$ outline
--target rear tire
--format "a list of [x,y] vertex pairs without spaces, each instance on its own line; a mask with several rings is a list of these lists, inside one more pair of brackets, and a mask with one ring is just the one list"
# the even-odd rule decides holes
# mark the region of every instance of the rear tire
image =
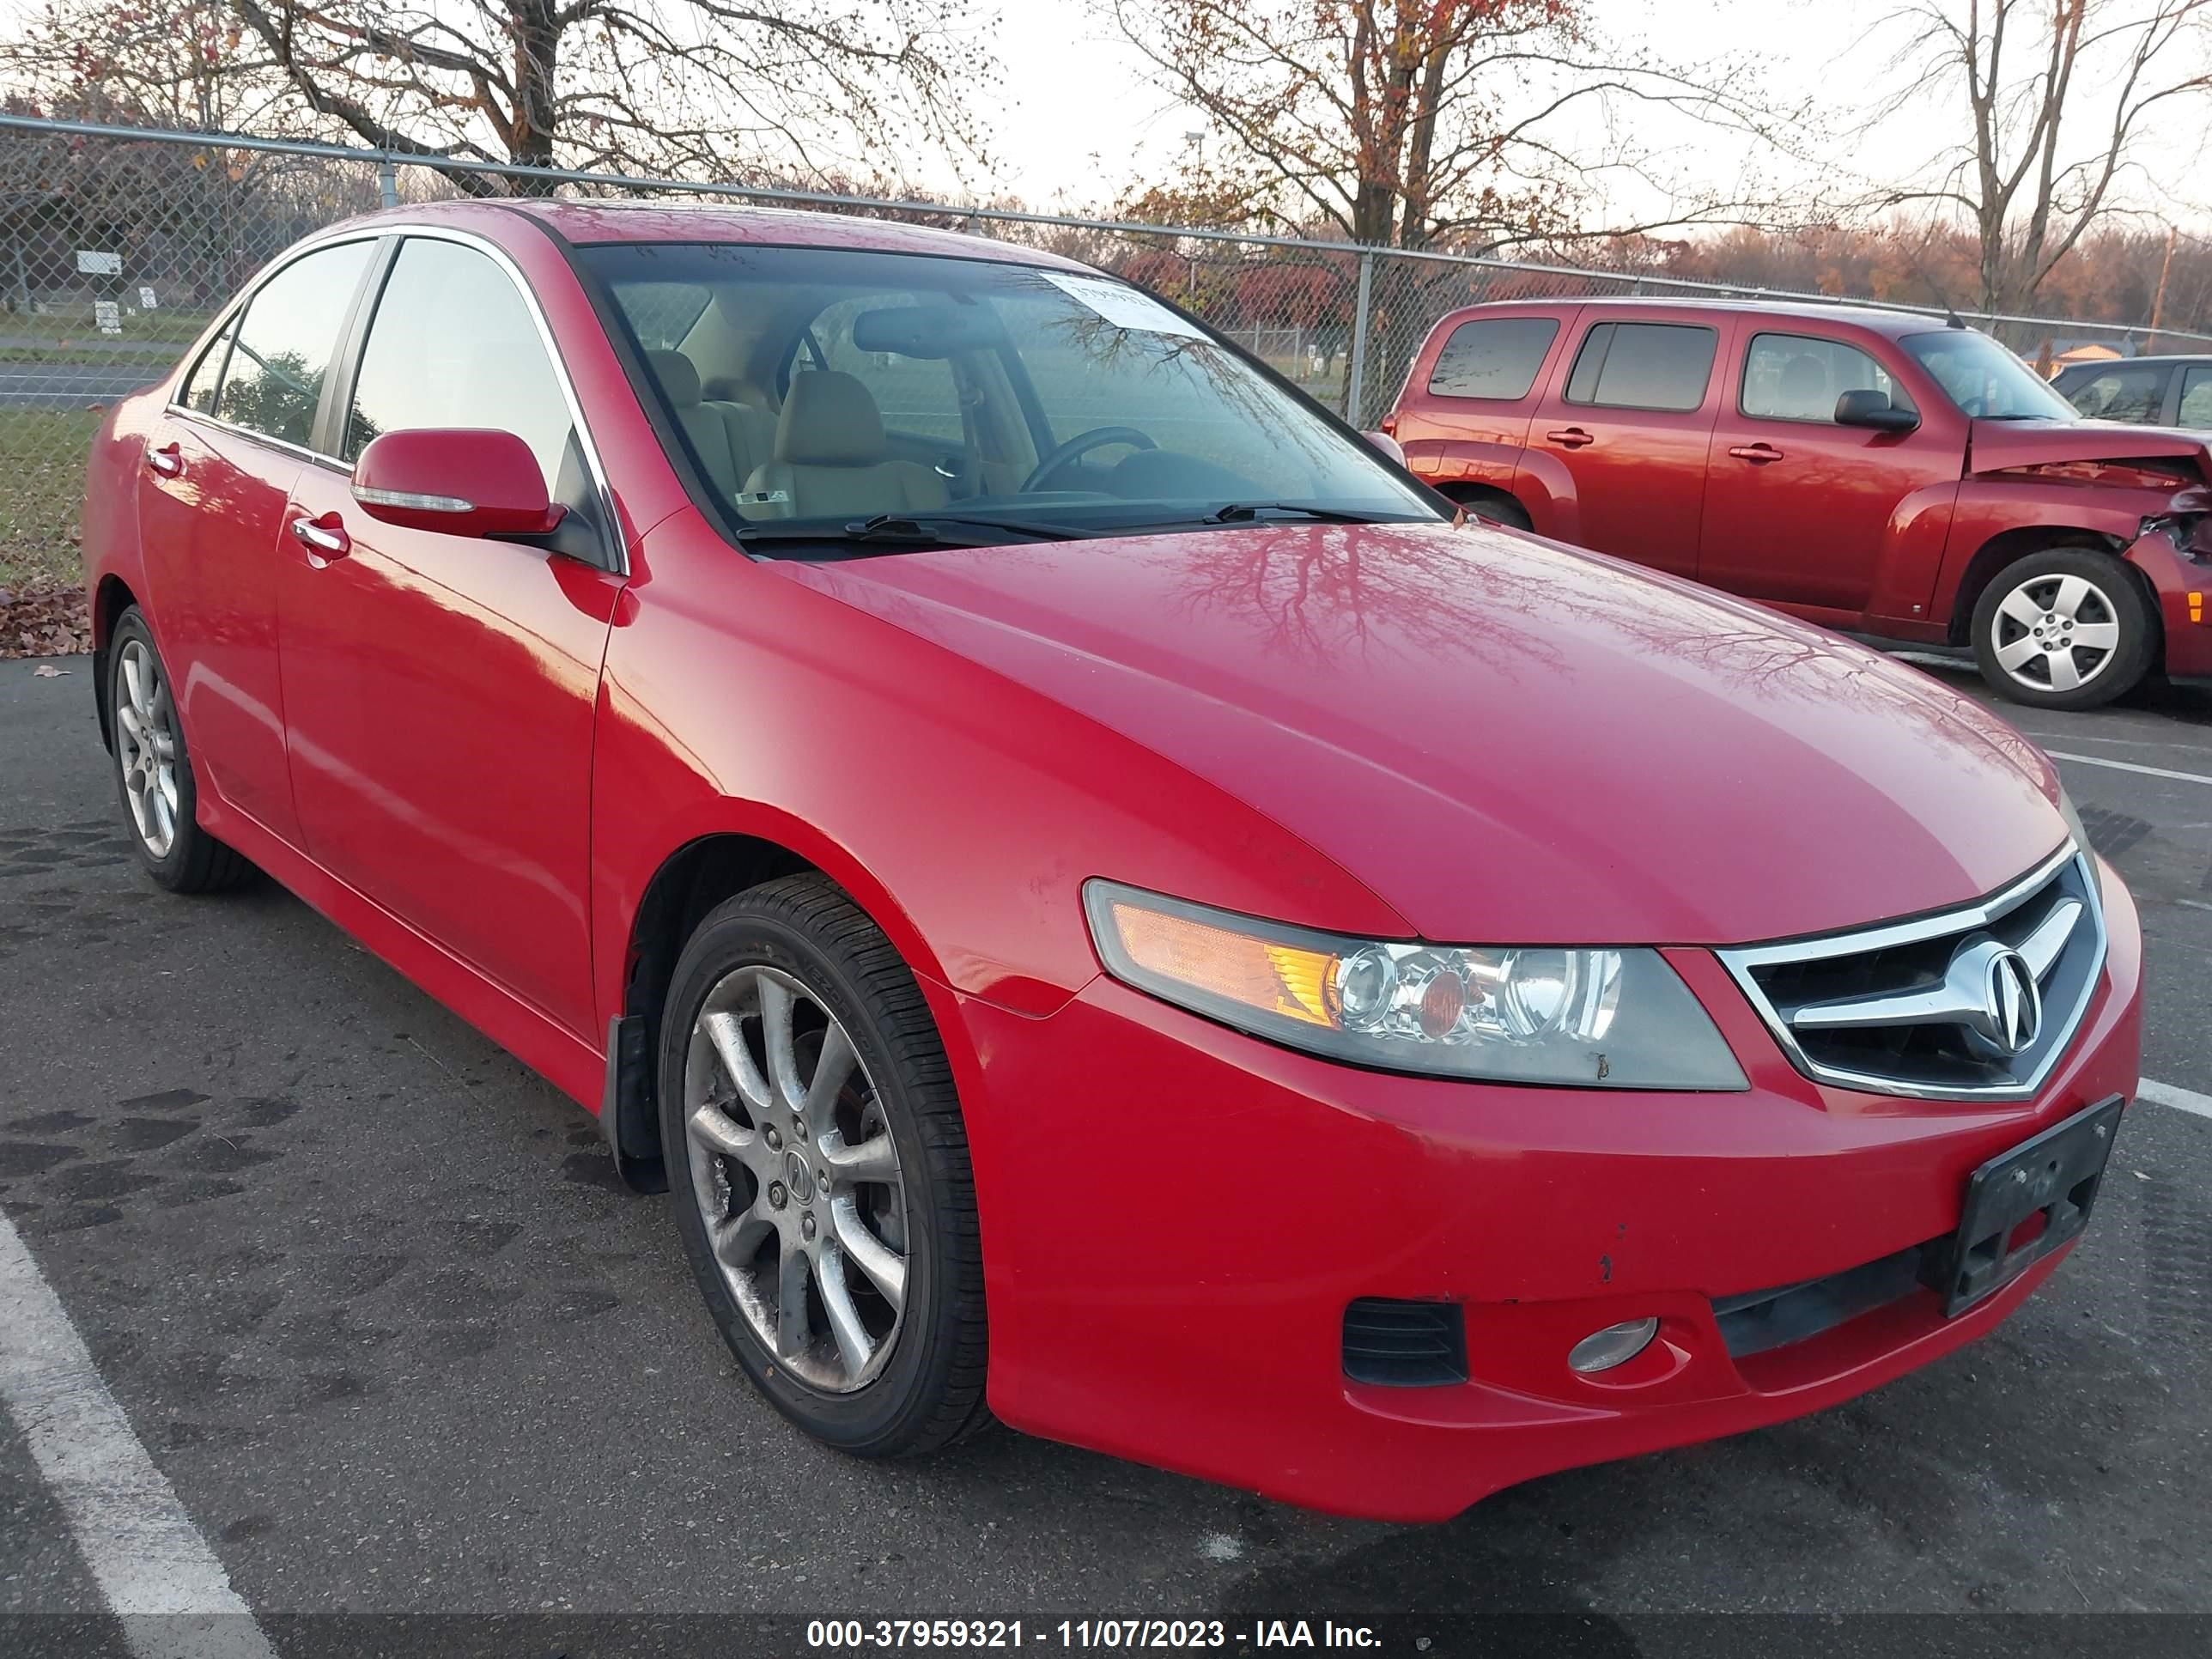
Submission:
[[1472,494],[1456,498],[1470,515],[1502,526],[1522,531],[1533,530],[1532,521],[1524,508],[1516,501],[1508,496]]
[[118,796],[134,850],[157,884],[184,895],[212,892],[234,888],[254,874],[254,867],[242,855],[202,829],[197,822],[197,790],[189,748],[167,669],[143,614],[135,605],[120,614],[108,645],[108,695]]
[[710,1313],[743,1370],[780,1413],[817,1440],[856,1455],[878,1457],[932,1452],[984,1426],[987,1340],[981,1247],[964,1126],[941,1040],[914,977],[884,933],[828,878],[809,873],[775,880],[730,898],[703,920],[678,961],[662,1024],[658,1077],[664,1149],[684,1247]]
[[1975,605],[1971,627],[1973,647],[1983,677],[2003,696],[2024,705],[2060,710],[2081,710],[2104,705],[2126,694],[2142,680],[2157,658],[2158,618],[2130,571],[2114,557],[2089,549],[2064,546],[2031,555],[2000,570]]

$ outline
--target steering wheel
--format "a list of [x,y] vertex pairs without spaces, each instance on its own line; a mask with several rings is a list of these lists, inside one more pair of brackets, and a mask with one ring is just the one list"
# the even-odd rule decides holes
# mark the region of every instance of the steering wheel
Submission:
[[1018,487],[1018,493],[1028,493],[1080,456],[1094,449],[1111,444],[1127,444],[1141,451],[1157,448],[1156,441],[1140,430],[1126,425],[1106,425],[1089,429],[1061,443],[1042,459]]

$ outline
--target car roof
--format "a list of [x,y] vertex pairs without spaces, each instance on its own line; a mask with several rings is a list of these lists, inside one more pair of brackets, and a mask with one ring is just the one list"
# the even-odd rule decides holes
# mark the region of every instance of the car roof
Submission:
[[1532,297],[1480,303],[1453,313],[1500,312],[1507,310],[1553,311],[1571,305],[1588,309],[1643,313],[1681,311],[1756,315],[1782,320],[1816,321],[1852,325],[1893,338],[1945,328],[1944,317],[1873,304],[1661,295],[1628,295]]
[[988,259],[1090,273],[1093,268],[1044,251],[943,228],[853,215],[714,203],[542,198],[471,198],[384,210],[362,216],[353,223],[369,228],[383,222],[459,224],[494,236],[512,227],[516,214],[535,220],[570,243],[735,242],[876,251]]
[[2160,367],[2178,365],[2194,366],[2212,364],[2212,354],[2147,354],[2133,356],[2089,360],[2064,365],[2060,373],[2066,374],[2139,366]]

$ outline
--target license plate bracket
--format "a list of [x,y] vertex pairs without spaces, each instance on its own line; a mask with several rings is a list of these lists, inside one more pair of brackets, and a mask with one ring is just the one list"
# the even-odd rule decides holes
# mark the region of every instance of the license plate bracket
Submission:
[[[1996,1293],[2037,1261],[2079,1237],[2086,1224],[2110,1158],[2124,1102],[2117,1095],[2082,1110],[1982,1164],[1969,1180],[1960,1226],[1953,1235],[1929,1249],[1926,1257],[1923,1279],[1944,1297],[1943,1315],[1954,1318]],[[2023,1229],[2022,1224],[2040,1214],[2043,1223],[2039,1229]]]

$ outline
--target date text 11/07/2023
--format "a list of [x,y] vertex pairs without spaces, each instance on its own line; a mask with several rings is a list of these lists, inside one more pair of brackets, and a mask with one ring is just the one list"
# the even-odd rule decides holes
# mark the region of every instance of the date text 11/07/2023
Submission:
[[1073,1650],[1215,1649],[1218,1648],[1378,1650],[1383,1645],[1381,1636],[1370,1626],[1301,1619],[1263,1620],[1233,1626],[1220,1620],[1117,1619],[1072,1619],[1046,1623],[1013,1620],[901,1619],[811,1620],[805,1629],[810,1649],[977,1649],[1054,1648]]

